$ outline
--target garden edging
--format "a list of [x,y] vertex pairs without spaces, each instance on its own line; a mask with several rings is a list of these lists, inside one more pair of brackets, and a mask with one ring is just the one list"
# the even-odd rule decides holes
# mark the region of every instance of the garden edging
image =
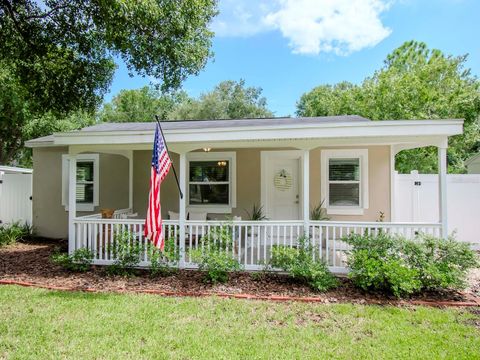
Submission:
[[[293,301],[297,302],[320,303],[326,304],[330,303],[327,299],[319,297],[306,297],[284,296],[273,295],[269,296],[249,294],[213,293],[205,292],[182,292],[148,289],[133,289],[126,291],[103,291],[91,288],[62,287],[49,285],[40,284],[22,281],[8,280],[0,280],[0,285],[13,285],[46,289],[50,290],[76,292],[102,293],[106,292],[113,293],[124,293],[129,292],[159,295],[167,297],[204,297],[215,296],[223,298],[231,298],[253,300],[288,302]],[[364,304],[381,305],[406,306],[418,306],[443,307],[480,307],[480,298],[472,295],[467,295],[471,301],[443,301],[407,300],[393,300],[379,301],[370,299],[365,300]]]

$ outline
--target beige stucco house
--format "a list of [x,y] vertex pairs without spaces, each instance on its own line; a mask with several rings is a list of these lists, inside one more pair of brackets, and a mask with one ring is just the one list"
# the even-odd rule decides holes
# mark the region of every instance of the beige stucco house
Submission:
[[[180,198],[173,173],[168,175],[161,188],[161,201],[165,227],[174,233],[182,253],[181,267],[191,265],[185,248],[198,246],[204,233],[211,227],[227,221],[235,229],[232,250],[247,269],[256,269],[268,258],[271,246],[277,244],[295,245],[296,237],[306,234],[319,244],[319,256],[323,256],[333,269],[341,271],[344,267],[338,254],[344,247],[340,239],[346,233],[354,231],[376,231],[380,228],[410,236],[422,231],[445,236],[446,212],[446,150],[449,137],[463,132],[463,120],[427,120],[373,121],[357,116],[325,117],[190,121],[170,121],[161,123],[184,197]],[[29,141],[26,145],[33,148],[34,173],[33,184],[33,224],[39,235],[55,238],[69,238],[70,251],[86,245],[94,250],[97,264],[109,264],[112,260],[104,241],[113,241],[115,231],[126,229],[136,232],[140,241],[146,241],[141,234],[147,207],[152,146],[155,127],[153,123],[104,123],[67,133],[59,133]],[[437,146],[439,155],[440,199],[439,222],[431,224],[401,224],[392,222],[394,158],[399,151],[424,146]],[[251,221],[248,214],[254,205],[262,206],[267,220]],[[329,221],[310,218],[310,210],[322,203]],[[100,209],[115,209],[114,219],[101,219]]]

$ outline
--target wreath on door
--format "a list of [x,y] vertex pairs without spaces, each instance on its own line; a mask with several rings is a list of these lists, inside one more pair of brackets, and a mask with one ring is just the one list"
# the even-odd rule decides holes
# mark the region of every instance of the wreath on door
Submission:
[[287,170],[283,169],[277,172],[274,177],[274,187],[281,191],[285,191],[291,188],[292,186],[292,176]]

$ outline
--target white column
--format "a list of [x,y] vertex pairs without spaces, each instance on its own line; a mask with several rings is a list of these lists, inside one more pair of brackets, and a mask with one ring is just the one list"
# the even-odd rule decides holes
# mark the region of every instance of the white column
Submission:
[[310,177],[309,164],[310,160],[309,159],[309,150],[304,150],[303,157],[303,210],[304,228],[304,232],[305,236],[309,236],[310,214],[310,208],[309,181]]
[[396,178],[398,174],[395,169],[395,157],[396,153],[394,147],[394,145],[390,145],[390,219],[391,223],[396,221],[395,205],[395,190]]
[[129,151],[128,160],[129,158],[129,207],[133,212],[133,151]]
[[75,249],[76,240],[75,237],[75,229],[74,220],[76,216],[76,178],[77,166],[76,155],[69,155],[69,176],[68,187],[69,191],[68,198],[69,199],[68,204],[68,223],[69,227],[68,238],[68,246],[69,254],[72,254]]
[[186,154],[181,152],[180,157],[178,172],[179,170],[179,180],[180,188],[183,194],[183,197],[179,197],[179,230],[180,242],[179,246],[180,250],[180,268],[184,267],[185,263],[185,232],[186,210],[186,189],[186,172],[187,168],[186,161]]
[[448,228],[447,205],[447,147],[438,147],[438,164],[439,186],[439,219],[442,226],[441,230],[441,234],[443,238],[448,238]]

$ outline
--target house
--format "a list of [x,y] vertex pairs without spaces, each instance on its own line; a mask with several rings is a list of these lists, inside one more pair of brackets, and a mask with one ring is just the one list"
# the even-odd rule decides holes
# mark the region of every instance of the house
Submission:
[[0,226],[17,222],[32,224],[32,169],[17,167],[0,165]]
[[477,153],[468,159],[465,163],[465,164],[467,168],[467,173],[470,174],[480,174],[480,153]]
[[[232,252],[247,269],[258,269],[269,258],[272,245],[295,246],[297,238],[303,234],[309,237],[320,255],[334,271],[345,271],[343,252],[347,248],[340,238],[351,232],[387,231],[411,237],[423,231],[438,236],[447,236],[446,187],[446,155],[448,137],[463,133],[463,119],[374,121],[357,116],[332,116],[325,117],[187,121],[170,121],[161,123],[184,195],[180,198],[174,176],[170,173],[161,187],[161,202],[165,231],[175,239],[181,254],[180,267],[193,267],[187,249],[201,246],[201,238],[212,227],[228,222],[232,228]],[[109,246],[118,232],[126,230],[134,233],[139,242],[146,243],[142,232],[148,197],[151,155],[155,123],[103,123],[76,131],[56,134],[28,141],[27,146],[33,148],[34,177],[33,182],[33,225],[40,235],[56,238],[68,237],[70,251],[80,247],[87,247],[95,251],[95,264],[110,264],[114,259]],[[391,223],[394,206],[394,156],[401,150],[434,145],[438,148],[440,195],[438,222],[430,223]],[[261,204],[268,220],[251,222],[245,210],[250,211],[254,204]],[[323,202],[330,221],[310,219],[310,209]],[[101,209],[112,209],[113,218],[102,218]],[[146,253],[141,264],[148,265]]]

